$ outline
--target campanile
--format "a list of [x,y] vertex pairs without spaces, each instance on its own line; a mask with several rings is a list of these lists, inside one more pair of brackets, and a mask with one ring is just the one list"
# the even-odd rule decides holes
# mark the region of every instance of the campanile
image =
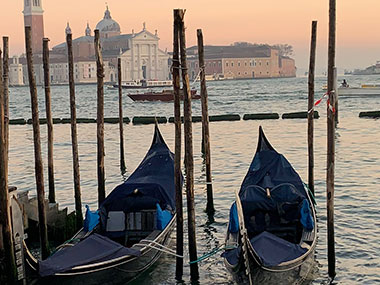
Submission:
[[42,0],[24,0],[24,8],[23,12],[24,16],[24,26],[30,26],[32,35],[32,45],[33,53],[42,53],[42,41],[44,37],[43,11],[42,6]]

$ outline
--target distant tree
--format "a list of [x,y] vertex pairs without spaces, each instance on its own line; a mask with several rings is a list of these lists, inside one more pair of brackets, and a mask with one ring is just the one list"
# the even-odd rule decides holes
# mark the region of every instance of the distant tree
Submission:
[[289,56],[293,55],[293,47],[291,45],[287,44],[277,44],[272,46],[274,47],[272,48],[277,48],[279,51],[279,55],[282,56]]

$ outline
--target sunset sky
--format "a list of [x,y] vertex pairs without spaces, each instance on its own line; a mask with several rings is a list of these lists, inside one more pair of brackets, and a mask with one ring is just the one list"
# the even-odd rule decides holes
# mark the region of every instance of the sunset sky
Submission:
[[[194,0],[190,1],[178,0],[149,0],[141,1],[107,0],[112,18],[120,24],[122,33],[131,33],[133,28],[136,33],[142,29],[142,23],[146,22],[147,29],[153,33],[157,28],[160,39],[160,49],[172,51],[172,18],[174,8],[183,8],[187,10],[185,18],[187,29],[187,46],[196,45],[196,28],[202,28],[204,36],[205,44],[218,45],[228,45],[237,41],[245,41],[255,43],[266,43],[270,44],[287,43],[294,47],[294,56],[299,72],[308,69],[311,24],[312,20],[318,20],[317,57],[317,70],[322,71],[327,63],[328,13],[328,0],[239,0],[235,1],[227,0]],[[337,0],[337,54],[336,61],[340,74],[345,69],[364,68],[380,60],[380,19],[379,15],[380,5],[380,0]],[[50,47],[65,41],[65,25],[69,20],[74,38],[84,35],[87,20],[92,30],[103,17],[106,3],[104,0],[42,0],[44,12],[45,37],[51,38]],[[10,37],[10,43],[11,55],[23,53],[24,49],[23,6],[23,0],[2,0],[0,5],[2,13],[0,20],[0,36],[6,35]]]

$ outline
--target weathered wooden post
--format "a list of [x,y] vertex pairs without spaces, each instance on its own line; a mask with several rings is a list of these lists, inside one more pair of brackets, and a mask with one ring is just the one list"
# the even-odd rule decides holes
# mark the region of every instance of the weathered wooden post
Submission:
[[[6,151],[5,134],[4,111],[4,95],[2,77],[2,69],[0,65],[0,227],[1,231],[2,241],[4,251],[5,273],[1,272],[5,275],[6,281],[10,284],[16,282],[17,278],[17,273],[14,252],[10,210],[8,187],[8,164]],[[0,58],[2,53],[0,48]]]
[[[191,97],[190,87],[188,73],[187,69],[186,48],[185,28],[184,21],[184,10],[180,9],[179,11],[180,25],[179,34],[182,77],[184,97],[184,123],[185,145],[186,180],[187,207],[188,215],[188,231],[189,247],[190,261],[197,261],[196,235],[195,219],[194,198],[194,172],[193,153],[192,130],[192,120]],[[191,277],[192,281],[200,279],[199,278],[198,264],[195,262],[190,265]]]
[[95,30],[95,40],[94,38],[96,60],[97,64],[97,163],[98,171],[97,169],[98,183],[98,200],[99,206],[105,198],[105,181],[104,158],[104,88],[103,84],[104,76],[104,69],[102,56],[101,52],[100,41],[99,30]]
[[329,102],[327,108],[327,173],[326,177],[327,193],[327,229],[328,251],[328,273],[330,278],[334,278],[336,274],[335,269],[335,250],[334,227],[334,192],[335,148],[335,102],[334,81],[335,54],[336,36],[336,0],[329,0],[329,30],[328,53],[328,86]]
[[49,47],[48,45],[49,39],[44,37],[43,42],[43,60],[44,76],[45,98],[45,103],[47,123],[48,137],[48,167],[49,189],[49,195],[48,195],[50,203],[55,203],[55,194],[54,171],[53,146],[53,122],[51,108],[51,101],[50,82],[49,59]]
[[310,52],[309,72],[308,77],[308,111],[309,109],[308,116],[308,184],[309,188],[314,196],[314,87],[315,69],[316,47],[317,23],[317,21],[312,21],[311,41]]
[[206,172],[207,196],[207,201],[206,212],[210,214],[215,212],[213,200],[212,178],[211,175],[211,162],[210,139],[209,125],[208,106],[208,96],[206,86],[205,74],[204,51],[203,37],[202,30],[198,28],[197,32],[198,44],[198,53],[200,73],[201,91],[202,115],[202,127],[203,147],[205,156]]
[[120,167],[122,174],[124,174],[126,170],[124,155],[124,144],[123,125],[123,114],[122,95],[122,82],[121,63],[121,58],[118,58],[118,81],[119,101],[119,121],[120,141]]
[[46,220],[45,203],[44,181],[43,176],[43,166],[41,154],[40,131],[39,119],[37,91],[35,79],[34,75],[33,58],[32,48],[31,41],[31,27],[25,27],[25,35],[26,51],[28,71],[29,86],[30,90],[31,98],[32,120],[33,126],[34,148],[35,160],[35,174],[37,190],[38,206],[39,226],[39,230],[41,245],[41,256],[43,260],[49,256],[49,252]]
[[3,78],[4,106],[4,130],[5,142],[6,158],[8,162],[9,144],[9,38],[5,36],[3,38],[3,75],[2,80]]
[[339,95],[337,83],[338,77],[337,73],[337,69],[338,68],[334,67],[334,82],[333,89],[335,93],[335,125],[336,127],[339,122],[339,110],[338,105],[339,99]]
[[[175,178],[176,200],[176,222],[177,226],[176,233],[176,254],[182,256],[183,256],[183,210],[182,191],[181,182],[182,178],[181,171],[181,129],[180,94],[180,75],[179,71],[180,67],[179,60],[179,31],[181,20],[179,14],[179,10],[175,8],[174,13],[173,44],[173,60],[172,71],[173,79],[174,101],[174,113],[175,135],[175,156],[174,160],[175,164]],[[176,259],[176,280],[182,280],[183,270],[183,259],[178,257]]]
[[66,39],[68,54],[69,78],[70,102],[71,126],[72,152],[73,158],[74,191],[75,200],[76,218],[76,224],[77,228],[81,228],[83,225],[83,219],[81,197],[80,180],[79,157],[78,148],[77,133],[76,112],[75,93],[74,70],[73,54],[72,45],[72,34],[67,32]]

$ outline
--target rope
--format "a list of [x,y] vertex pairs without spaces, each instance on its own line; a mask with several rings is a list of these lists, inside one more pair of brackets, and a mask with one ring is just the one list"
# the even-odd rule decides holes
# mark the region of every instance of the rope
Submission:
[[176,252],[170,248],[163,245],[153,240],[149,240],[143,239],[139,241],[141,242],[139,243],[144,242],[148,242],[150,245],[151,243],[161,247],[164,249],[169,251],[173,253],[174,255]]
[[[142,241],[141,239],[140,243],[139,243],[133,244],[139,246],[144,246],[149,247],[154,249],[168,254],[173,255],[180,258],[184,258],[182,257],[184,256],[176,254],[173,250],[163,245],[152,240],[147,240],[143,239]],[[141,242],[149,242],[147,243],[141,243]],[[158,246],[162,247],[160,248],[156,247]],[[152,245],[153,244],[155,245]]]
[[[222,244],[211,251],[201,256],[201,257],[194,261],[190,261],[189,264],[192,264],[197,263],[206,259],[218,253],[219,251],[224,250],[237,248],[237,246],[228,246],[224,246],[225,244]],[[224,247],[222,247],[223,245]]]

